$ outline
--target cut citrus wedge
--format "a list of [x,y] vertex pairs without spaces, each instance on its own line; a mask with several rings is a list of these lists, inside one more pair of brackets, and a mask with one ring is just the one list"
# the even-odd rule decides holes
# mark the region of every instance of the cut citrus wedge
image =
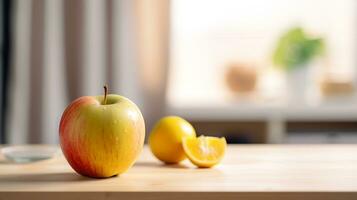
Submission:
[[201,136],[197,138],[195,137],[189,137],[183,138],[182,144],[186,155],[192,163],[199,167],[211,167],[219,163],[223,157],[225,153],[225,151],[227,144],[225,139],[223,136],[222,138],[205,136]]

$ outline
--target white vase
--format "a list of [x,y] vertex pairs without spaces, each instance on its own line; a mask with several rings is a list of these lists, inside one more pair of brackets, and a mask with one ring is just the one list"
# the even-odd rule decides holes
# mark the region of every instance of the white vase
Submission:
[[301,104],[306,99],[307,87],[308,87],[310,78],[309,77],[310,73],[308,72],[310,71],[308,66],[299,66],[292,70],[287,72],[286,77],[286,81],[287,85],[286,85],[288,97],[289,102],[295,104],[295,103],[299,103]]

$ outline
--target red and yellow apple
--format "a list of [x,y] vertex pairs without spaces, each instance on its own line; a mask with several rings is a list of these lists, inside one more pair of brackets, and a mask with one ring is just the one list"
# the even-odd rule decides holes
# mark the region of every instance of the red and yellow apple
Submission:
[[64,112],[61,119],[59,130],[60,145],[65,157],[73,169],[78,173],[85,176],[100,178],[109,177],[123,173],[133,165],[141,151],[143,147],[145,132],[145,126],[143,117],[138,107],[131,101],[123,96],[115,95],[107,95],[107,88],[104,96],[86,96],[78,98],[69,105]]

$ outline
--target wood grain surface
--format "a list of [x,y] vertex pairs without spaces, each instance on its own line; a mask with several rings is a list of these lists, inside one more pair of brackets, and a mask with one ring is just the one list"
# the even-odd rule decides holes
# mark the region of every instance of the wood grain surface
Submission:
[[212,169],[201,169],[194,167],[188,160],[178,165],[166,165],[162,164],[154,158],[146,146],[136,164],[126,174],[106,179],[94,179],[80,176],[71,169],[61,154],[52,159],[25,164],[17,164],[9,162],[0,155],[0,199],[80,199],[184,199],[235,199],[239,198],[246,199],[351,199],[357,199],[357,145],[229,145],[227,153],[222,163]]

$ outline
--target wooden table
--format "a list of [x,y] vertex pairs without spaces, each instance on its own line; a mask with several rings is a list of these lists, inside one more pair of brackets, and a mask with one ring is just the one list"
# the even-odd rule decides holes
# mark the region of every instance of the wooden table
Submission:
[[88,200],[113,199],[202,199],[206,200],[215,199],[236,199],[240,198],[245,200],[256,199],[272,200],[279,199],[292,199],[296,200],[305,199],[321,199],[325,200],[334,199],[357,199],[357,145],[297,145],[293,146],[283,145],[230,145],[225,158],[221,164],[211,169],[197,169],[190,163],[186,161],[179,165],[163,165],[154,158],[146,146],[140,158],[132,169],[123,175],[107,179],[93,179],[77,175],[70,167],[61,155],[49,160],[26,164],[15,164],[7,162],[2,156],[0,160],[0,199],[10,200],[15,199],[84,199]]

